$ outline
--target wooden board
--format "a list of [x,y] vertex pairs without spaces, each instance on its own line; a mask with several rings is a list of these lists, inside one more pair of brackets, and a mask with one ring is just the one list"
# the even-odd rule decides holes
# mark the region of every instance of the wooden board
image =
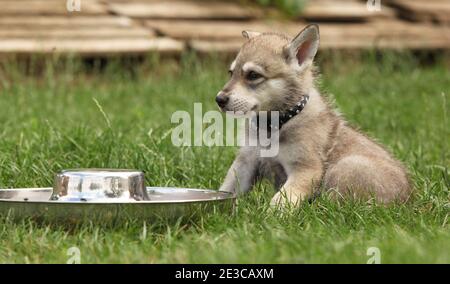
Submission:
[[199,53],[221,53],[228,54],[237,53],[241,47],[244,42],[244,39],[237,39],[235,40],[222,41],[199,40],[191,40],[188,44],[189,48]]
[[286,31],[286,29],[292,30],[295,29],[299,31],[307,24],[303,23],[287,23],[258,21],[245,21],[241,22],[233,21],[210,21],[166,20],[148,20],[144,22],[146,26],[155,30],[159,33],[177,39],[204,39],[213,40],[234,39],[238,39],[242,38],[242,30],[248,30],[261,32],[276,31]]
[[392,0],[391,5],[398,8],[399,14],[403,18],[415,21],[433,22],[437,22],[446,24],[450,24],[450,0],[429,0],[425,1],[409,0]]
[[[420,49],[426,50],[439,49],[450,49],[450,29],[447,27],[437,27],[433,25],[408,23],[402,21],[395,20],[391,21],[383,21],[358,24],[354,23],[350,24],[325,23],[320,25],[321,40],[320,49]],[[223,52],[230,53],[237,52],[245,40],[237,37],[221,39],[217,37],[194,37],[189,41],[189,45],[192,49],[202,53],[209,52]],[[289,24],[284,26],[285,33],[294,36],[300,29],[295,25]]]
[[130,19],[125,17],[109,16],[105,16],[80,16],[76,17],[58,16],[0,16],[0,26],[9,27],[25,27],[30,29],[46,27],[48,28],[71,27],[92,29],[94,27],[104,27],[127,28],[133,27],[133,21]]
[[[82,55],[130,54],[157,51],[164,53],[178,53],[184,50],[186,42],[191,49],[201,52],[235,53],[244,41],[241,34],[243,29],[263,32],[275,31],[294,36],[307,24],[306,20],[294,22],[261,20],[262,11],[235,3],[223,1],[139,0],[81,0],[81,12],[67,12],[66,0],[0,0],[0,54],[11,53],[78,53]],[[446,26],[441,23],[450,23],[450,0],[387,0],[382,2],[382,13],[367,11],[366,1],[360,0],[309,0],[302,19],[324,22],[320,24],[322,49],[408,48],[413,49],[450,49],[450,25]],[[403,17],[422,22],[416,23],[396,20],[388,5],[396,8]],[[440,25],[433,25],[421,21],[440,23]]]
[[0,46],[0,54],[49,54],[53,53],[62,54],[76,54],[84,56],[91,56],[115,54],[142,54],[154,51],[164,54],[167,53],[172,54],[184,51],[184,43],[168,38],[154,38],[152,39],[84,39],[80,40],[74,39],[43,40],[33,39],[10,39],[2,40]]
[[[242,39],[242,30],[248,30],[262,32],[279,32],[294,36],[304,28],[308,24],[304,22],[265,22],[261,21],[239,22],[215,21],[182,21],[149,20],[145,22],[147,26],[152,28],[164,35],[179,39],[225,40]],[[329,36],[366,37],[374,37],[380,32],[377,27],[370,23],[347,23],[343,24],[333,23],[321,23],[319,25],[321,34]]]
[[261,16],[261,11],[257,9],[253,9],[238,5],[238,4],[227,2],[190,1],[170,1],[166,2],[152,2],[138,3],[134,2],[128,3],[108,3],[109,10],[116,14],[137,18],[168,19],[236,19],[241,20],[254,18]]
[[446,27],[442,27],[425,24],[416,24],[397,20],[385,21],[381,21],[376,22],[372,22],[365,25],[354,25],[346,27],[336,24],[329,24],[321,25],[321,46],[332,49],[351,48],[378,48],[401,49],[423,49],[427,50],[434,49],[450,49],[450,30]]
[[81,11],[74,11],[70,12],[67,8],[67,0],[15,0],[2,0],[0,3],[0,16],[9,15],[68,15],[72,16],[85,15],[98,15],[107,13],[105,6],[99,2],[92,0],[84,1],[86,0],[81,0]]
[[94,38],[100,39],[103,38],[108,38],[112,39],[117,38],[150,38],[155,36],[155,34],[152,30],[135,27],[127,29],[110,27],[99,27],[88,29],[78,29],[77,27],[59,28],[54,28],[50,29],[44,28],[40,28],[35,27],[31,29],[13,27],[9,28],[0,26],[0,39],[18,39],[16,38],[33,39],[38,38],[45,39],[62,39],[71,38],[75,39]]
[[314,21],[367,21],[371,17],[375,16],[378,14],[369,11],[364,3],[360,2],[351,1],[333,0],[335,1],[330,0],[326,1],[322,0],[323,1],[308,1],[305,6],[300,17],[307,20]]

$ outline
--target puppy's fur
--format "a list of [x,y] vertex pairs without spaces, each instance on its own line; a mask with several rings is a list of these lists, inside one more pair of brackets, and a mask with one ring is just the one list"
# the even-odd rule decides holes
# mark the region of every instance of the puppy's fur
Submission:
[[249,191],[256,180],[265,177],[271,178],[279,189],[271,201],[273,205],[297,204],[309,197],[319,188],[326,189],[334,196],[361,198],[374,198],[380,202],[387,203],[396,200],[405,201],[410,194],[411,190],[405,168],[381,146],[363,134],[347,125],[345,121],[329,104],[315,87],[313,72],[313,60],[319,45],[319,29],[317,25],[309,25],[293,39],[281,34],[269,33],[243,32],[246,41],[230,68],[231,77],[215,99],[223,111],[237,111],[245,113],[263,111],[284,111],[296,104],[303,95],[309,95],[309,101],[303,111],[287,122],[279,132],[279,154],[272,158],[262,158],[257,147],[243,146],[233,163],[220,190],[241,193]]

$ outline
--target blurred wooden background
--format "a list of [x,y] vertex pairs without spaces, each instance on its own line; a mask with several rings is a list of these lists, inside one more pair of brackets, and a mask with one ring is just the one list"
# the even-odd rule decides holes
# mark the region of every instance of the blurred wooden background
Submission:
[[[166,54],[176,54],[188,49],[203,53],[215,52],[228,53],[237,51],[243,41],[241,34],[241,30],[270,31],[280,31],[294,36],[308,23],[314,22],[321,26],[321,49],[351,50],[372,49],[450,50],[450,0],[381,0],[381,11],[369,11],[366,0],[309,0],[300,16],[290,19],[271,8],[263,8],[259,6],[243,4],[238,1],[151,0],[69,0],[69,6],[67,0],[0,0],[0,54],[26,54],[71,53],[89,56],[98,56],[126,54],[142,54],[154,51]],[[77,1],[79,1],[81,11],[77,11]]]

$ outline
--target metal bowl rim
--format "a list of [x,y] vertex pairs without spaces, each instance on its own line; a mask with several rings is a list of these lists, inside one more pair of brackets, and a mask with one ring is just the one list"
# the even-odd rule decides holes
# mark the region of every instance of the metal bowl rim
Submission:
[[125,172],[140,173],[144,173],[144,171],[136,169],[127,169],[107,168],[71,168],[69,169],[65,169],[57,173],[57,174],[71,172],[113,172],[111,173],[118,172]]
[[[30,200],[26,201],[16,200],[0,199],[0,203],[17,203],[48,204],[71,204],[100,205],[110,204],[111,205],[143,204],[177,204],[198,203],[213,202],[229,200],[233,200],[236,198],[236,194],[230,192],[209,190],[210,189],[183,188],[171,187],[146,187],[146,191],[153,189],[171,189],[169,188],[178,189],[185,189],[193,191],[206,192],[213,192],[228,195],[224,197],[220,197],[213,199],[189,199],[176,201],[172,200],[162,201],[154,201],[150,200],[146,201],[114,201],[88,201],[84,202],[76,201],[54,201],[50,200],[46,201],[36,201]],[[36,192],[43,191],[52,191],[52,187],[46,187],[44,188],[18,188],[0,189],[0,191],[32,191]]]

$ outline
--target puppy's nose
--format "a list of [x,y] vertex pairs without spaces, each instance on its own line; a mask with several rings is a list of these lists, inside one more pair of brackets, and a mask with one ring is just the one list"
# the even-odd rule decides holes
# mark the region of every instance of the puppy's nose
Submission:
[[229,96],[226,96],[222,93],[224,92],[220,92],[216,97],[216,99],[215,99],[217,103],[221,108],[225,107],[229,100]]

